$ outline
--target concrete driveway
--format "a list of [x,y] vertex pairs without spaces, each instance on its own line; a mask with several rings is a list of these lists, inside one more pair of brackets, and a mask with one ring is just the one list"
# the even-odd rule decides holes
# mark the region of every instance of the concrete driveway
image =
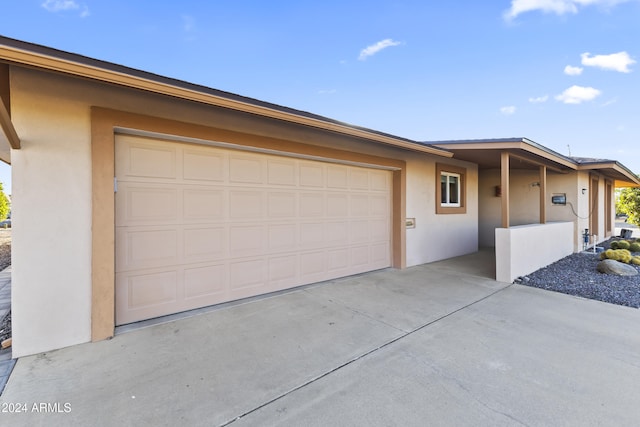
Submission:
[[[508,285],[490,280],[491,267],[482,253],[471,256],[397,271],[386,270],[311,286],[279,295],[216,309],[207,313],[119,334],[113,339],[19,359],[0,401],[0,425],[173,425],[290,426],[367,425],[456,425],[542,425],[637,425],[640,415],[640,311],[517,285]],[[19,404],[27,413],[6,413]]]

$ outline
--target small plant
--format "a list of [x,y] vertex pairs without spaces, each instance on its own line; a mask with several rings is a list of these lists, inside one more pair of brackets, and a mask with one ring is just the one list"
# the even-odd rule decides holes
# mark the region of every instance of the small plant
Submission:
[[638,265],[640,265],[640,256],[634,256],[631,260],[631,264]]
[[610,248],[614,250],[619,248],[619,241],[615,240],[610,243]]
[[618,241],[617,249],[624,249],[629,250],[630,246],[630,242],[625,240],[622,240]]
[[631,243],[629,249],[632,252],[640,252],[640,243],[636,242]]
[[601,253],[600,258],[604,260],[605,259],[610,259],[625,263],[630,263],[633,258],[630,251],[626,249],[609,249]]

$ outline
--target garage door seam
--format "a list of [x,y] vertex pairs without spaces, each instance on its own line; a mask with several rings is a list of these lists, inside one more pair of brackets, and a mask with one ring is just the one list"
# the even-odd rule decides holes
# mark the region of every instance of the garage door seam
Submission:
[[221,427],[227,426],[281,399],[316,382],[321,379],[348,366],[357,361],[373,354],[405,338],[430,326],[455,314],[481,302],[513,286],[512,283],[479,299],[461,307],[440,317],[430,321],[397,337],[392,339],[349,360],[328,371],[308,380],[301,384],[251,409],[232,419],[220,424]]

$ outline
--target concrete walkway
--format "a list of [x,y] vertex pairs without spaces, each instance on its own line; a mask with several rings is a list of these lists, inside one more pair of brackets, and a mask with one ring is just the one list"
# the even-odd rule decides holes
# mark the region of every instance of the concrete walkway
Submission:
[[640,416],[640,327],[640,310],[587,300],[527,287],[494,282],[485,275],[492,269],[484,255],[480,254],[397,271],[385,270],[308,287],[191,317],[120,334],[111,340],[68,348],[19,360],[0,400],[0,407],[5,404],[22,405],[26,413],[1,413],[2,425],[49,426],[90,425],[122,426],[155,425],[251,426],[260,425],[322,426],[527,425],[636,425]]
[[[0,320],[1,322],[11,309],[11,265],[0,272]],[[11,347],[4,349],[0,349],[0,394],[2,393],[14,366],[16,361],[12,359],[12,352]]]

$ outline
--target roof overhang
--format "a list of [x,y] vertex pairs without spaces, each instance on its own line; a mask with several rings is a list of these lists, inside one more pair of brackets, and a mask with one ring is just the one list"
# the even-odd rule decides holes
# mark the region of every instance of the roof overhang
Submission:
[[11,120],[10,116],[3,102],[0,101],[0,160],[8,164],[11,164],[11,149],[20,149],[20,140]]
[[500,168],[500,153],[506,151],[516,160],[511,162],[511,168],[533,169],[539,166],[545,166],[551,170],[565,173],[573,170],[597,172],[615,181],[615,187],[640,187],[640,179],[621,163],[613,160],[589,160],[565,156],[532,141],[526,138],[508,138],[504,139],[462,140],[429,142],[432,145],[452,151],[455,157],[464,160],[477,163],[481,169],[487,169]]
[[450,158],[453,154],[443,149],[369,129],[351,125],[316,115],[201,86],[86,57],[0,36],[0,60],[11,64],[30,67],[135,89],[228,109],[297,124],[405,149]]
[[598,161],[596,162],[580,163],[577,170],[596,171],[614,180],[616,188],[633,187],[640,187],[640,179],[622,164],[616,161]]
[[515,160],[511,166],[515,168],[531,169],[544,166],[557,172],[566,172],[577,169],[574,161],[526,138],[509,138],[504,139],[463,140],[441,141],[430,141],[429,144],[448,150],[454,153],[455,158],[477,163],[480,169],[489,169],[500,168],[501,152],[508,152]]

